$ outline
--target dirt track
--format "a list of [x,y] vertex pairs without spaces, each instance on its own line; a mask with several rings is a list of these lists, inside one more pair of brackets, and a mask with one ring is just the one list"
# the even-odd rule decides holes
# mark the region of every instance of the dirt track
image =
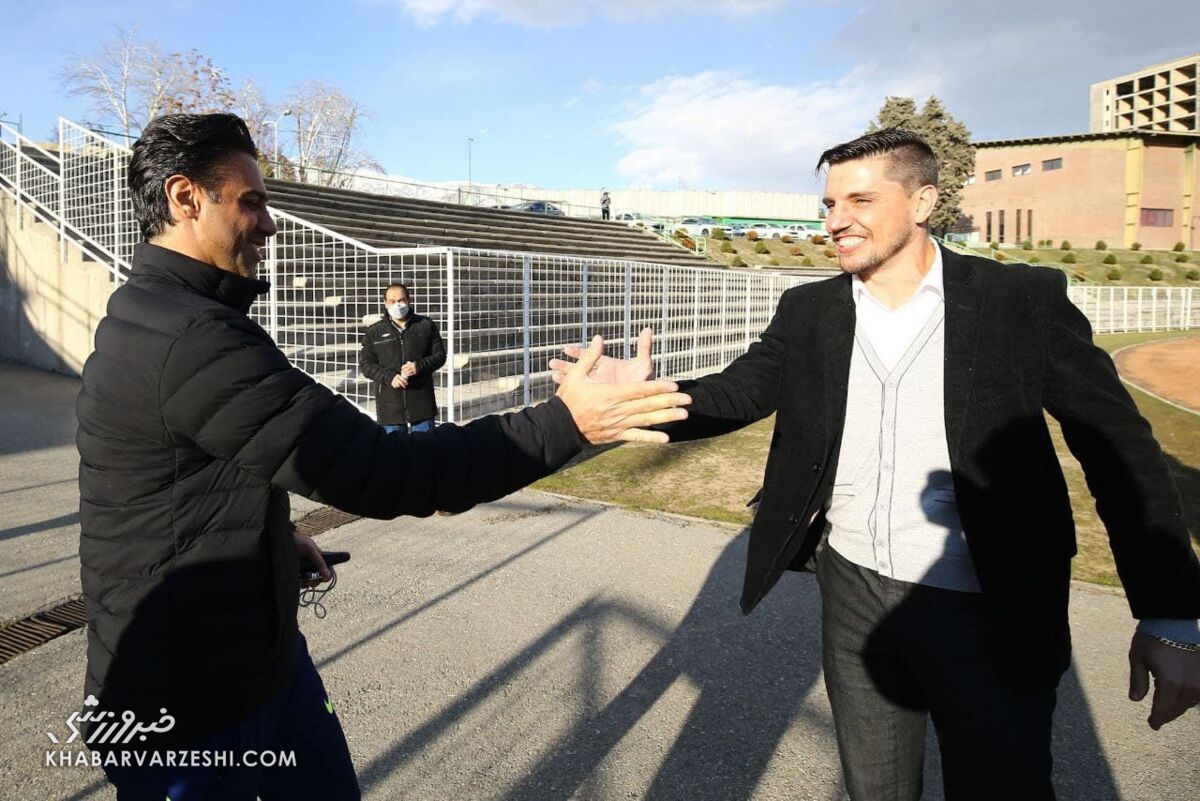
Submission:
[[1144,344],[1133,346],[1118,353],[1115,360],[1121,375],[1127,380],[1153,393],[1194,411],[1200,412],[1200,337],[1188,337]]

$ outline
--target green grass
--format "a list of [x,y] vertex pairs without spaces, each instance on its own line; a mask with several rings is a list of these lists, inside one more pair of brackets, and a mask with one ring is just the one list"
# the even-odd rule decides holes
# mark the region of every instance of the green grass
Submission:
[[[633,509],[663,511],[747,526],[753,517],[745,505],[760,486],[774,420],[770,418],[721,438],[665,446],[632,444],[586,451],[560,472],[537,483],[535,488],[610,503]],[[1143,415],[1149,420],[1170,464],[1184,500],[1185,511],[1194,528],[1200,518],[1200,417],[1164,404],[1136,390],[1131,391]],[[1084,481],[1081,468],[1067,450],[1056,423],[1051,421],[1052,433],[1067,479],[1078,530],[1079,554],[1074,563],[1074,578],[1109,585],[1119,585],[1105,535]],[[1179,336],[1195,336],[1197,332],[1161,332],[1146,334],[1097,336],[1096,343],[1110,352],[1130,344]]]

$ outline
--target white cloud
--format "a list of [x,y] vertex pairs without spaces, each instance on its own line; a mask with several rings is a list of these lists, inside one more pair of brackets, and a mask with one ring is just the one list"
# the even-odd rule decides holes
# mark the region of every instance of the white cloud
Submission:
[[612,126],[628,152],[617,164],[619,173],[635,185],[718,189],[743,188],[782,191],[812,191],[818,186],[814,174],[815,161],[826,148],[860,135],[888,95],[924,97],[938,90],[938,76],[860,66],[838,80],[790,86],[761,83],[729,73],[713,72],[663,79],[640,89],[644,101],[634,107],[628,117]]
[[574,108],[582,101],[582,97],[577,95],[570,98],[563,103],[563,108],[568,110]]
[[784,0],[394,0],[420,27],[432,27],[445,21],[466,24],[481,18],[493,18],[502,22],[538,28],[555,28],[581,25],[591,17],[601,17],[625,21],[657,16],[673,11],[710,11],[729,14],[753,14],[783,5]]

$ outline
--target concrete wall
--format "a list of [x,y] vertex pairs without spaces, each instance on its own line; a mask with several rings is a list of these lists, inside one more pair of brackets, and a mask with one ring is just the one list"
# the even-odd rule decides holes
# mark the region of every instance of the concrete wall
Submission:
[[9,197],[0,195],[0,358],[71,375],[79,375],[85,360],[92,351],[94,332],[105,311],[113,286],[111,275],[103,265],[83,259],[79,249],[67,245],[65,262],[60,261],[56,231],[45,223],[38,221],[26,210],[19,216],[17,204]]

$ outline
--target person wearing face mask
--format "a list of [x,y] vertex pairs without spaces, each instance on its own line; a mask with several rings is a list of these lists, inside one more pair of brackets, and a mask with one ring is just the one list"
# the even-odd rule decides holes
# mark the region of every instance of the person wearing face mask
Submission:
[[395,282],[386,287],[384,299],[386,312],[381,320],[369,327],[363,336],[359,364],[361,374],[376,385],[376,420],[387,432],[402,431],[420,432],[432,430],[437,411],[432,374],[446,362],[445,345],[433,320],[413,312],[411,291],[405,283]]

